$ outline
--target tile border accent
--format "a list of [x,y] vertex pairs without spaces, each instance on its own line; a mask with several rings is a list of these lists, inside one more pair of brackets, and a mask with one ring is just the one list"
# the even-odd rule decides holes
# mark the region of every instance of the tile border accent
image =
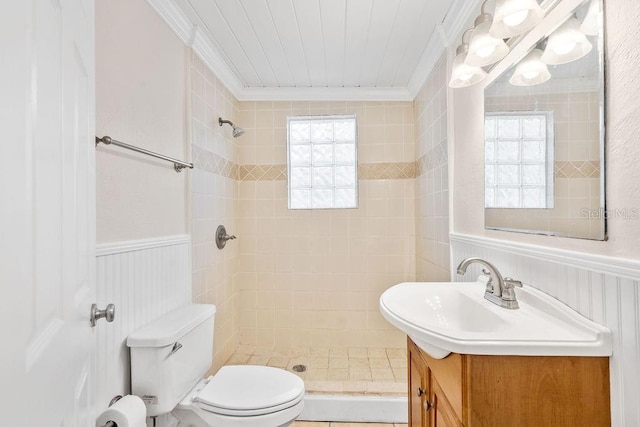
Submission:
[[363,180],[390,179],[416,179],[416,162],[398,162],[396,163],[364,163],[358,164],[358,179]]
[[[267,165],[269,164],[239,165],[192,143],[192,161],[197,168],[238,181],[284,181],[287,177],[287,167],[283,164]],[[446,163],[448,158],[442,144],[440,144],[414,162],[376,163],[358,163],[358,180],[397,179],[414,179]],[[600,161],[556,161],[554,167],[555,178],[598,178],[600,174]]]
[[598,178],[600,175],[600,161],[556,161],[554,165],[554,173],[556,178]]
[[283,181],[287,179],[287,169],[286,165],[241,165],[239,168],[239,175],[238,180],[242,182],[245,181]]
[[[192,160],[196,168],[234,180],[242,182],[247,181],[287,181],[287,166],[283,164],[269,165],[239,165],[192,143]],[[417,162],[397,162],[393,163],[358,163],[358,180],[401,179],[415,179],[417,175]]]
[[416,161],[416,177],[419,177],[432,170],[447,163],[448,159],[447,152],[447,143],[446,141],[434,147]]
[[194,167],[234,180],[239,180],[239,165],[218,155],[192,143],[192,160],[194,164]]

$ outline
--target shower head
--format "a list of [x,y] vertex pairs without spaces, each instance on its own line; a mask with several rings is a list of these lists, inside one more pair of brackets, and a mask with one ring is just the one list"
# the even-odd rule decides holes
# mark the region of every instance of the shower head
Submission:
[[223,118],[219,117],[218,122],[219,122],[219,126],[221,126],[225,123],[231,125],[232,129],[233,129],[232,134],[234,138],[238,137],[244,134],[245,130],[239,127],[234,125],[231,121],[222,119]]

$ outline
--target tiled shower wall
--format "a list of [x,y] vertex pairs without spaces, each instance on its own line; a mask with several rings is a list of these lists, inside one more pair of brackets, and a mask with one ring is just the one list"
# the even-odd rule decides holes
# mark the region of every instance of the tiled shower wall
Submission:
[[[191,139],[194,164],[192,195],[194,301],[213,303],[217,306],[214,361],[214,371],[230,356],[238,344],[283,348],[298,347],[405,347],[404,336],[381,317],[378,307],[379,295],[391,285],[404,281],[446,279],[448,275],[448,188],[447,169],[446,62],[443,58],[413,102],[238,102],[194,54],[191,69]],[[355,114],[358,121],[359,205],[357,209],[335,210],[288,210],[286,174],[286,120],[289,115]],[[214,232],[220,223],[239,238],[220,252],[214,244]],[[247,131],[241,138],[231,138],[229,126],[218,127],[217,116],[234,121]]]
[[[411,102],[240,102],[239,123],[247,133],[238,139],[240,171],[239,198],[239,223],[240,271],[238,284],[241,343],[247,345],[288,347],[405,347],[404,336],[383,319],[378,308],[379,295],[392,284],[415,279],[414,194],[414,114]],[[358,122],[359,209],[319,210],[288,210],[286,172],[286,118],[291,115],[320,115],[325,114],[355,114]]]
[[446,54],[444,54],[419,92],[414,102],[416,139],[415,155],[417,175],[416,182],[416,269],[417,281],[449,281],[449,207],[447,115],[447,67]]
[[231,127],[227,125],[220,127],[217,121],[219,117],[236,122],[238,117],[238,104],[236,99],[204,65],[198,57],[192,53],[190,68],[191,89],[190,118],[191,149],[194,168],[191,172],[192,180],[192,204],[191,208],[193,251],[193,297],[195,302],[216,304],[214,347],[214,362],[212,371],[216,371],[231,355],[239,343],[238,312],[238,297],[234,284],[238,277],[239,253],[238,245],[233,241],[223,250],[218,249],[215,242],[215,232],[218,225],[225,225],[228,233],[242,235],[238,228],[237,196],[238,192],[238,176],[236,139],[231,137]]

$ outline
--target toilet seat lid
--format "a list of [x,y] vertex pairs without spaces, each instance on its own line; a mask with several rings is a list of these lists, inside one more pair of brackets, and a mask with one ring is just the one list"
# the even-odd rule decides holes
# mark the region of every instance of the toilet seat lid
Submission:
[[249,412],[253,415],[260,413],[270,413],[291,406],[299,401],[304,393],[304,382],[298,376],[282,369],[264,366],[244,365],[223,366],[215,376],[211,377],[209,382],[193,400],[203,404],[212,412],[230,414]]

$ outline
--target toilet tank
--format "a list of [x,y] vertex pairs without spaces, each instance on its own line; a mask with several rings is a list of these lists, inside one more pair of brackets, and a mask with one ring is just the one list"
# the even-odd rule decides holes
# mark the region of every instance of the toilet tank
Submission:
[[177,404],[203,376],[211,367],[213,355],[213,336],[215,305],[196,304],[186,306],[166,314],[157,320],[146,325],[130,334],[127,339],[127,345],[130,349],[132,393],[141,397],[145,403],[148,417],[171,412]]

